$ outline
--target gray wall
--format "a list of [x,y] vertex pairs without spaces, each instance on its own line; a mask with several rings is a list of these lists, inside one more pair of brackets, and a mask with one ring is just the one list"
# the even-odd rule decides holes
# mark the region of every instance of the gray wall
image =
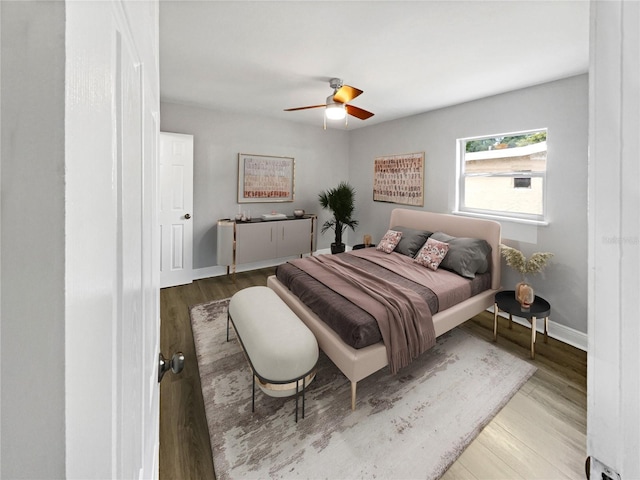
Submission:
[[[272,209],[289,213],[294,206],[323,215],[321,222],[326,218],[326,212],[318,212],[317,193],[347,178],[357,191],[355,216],[361,222],[356,232],[348,231],[346,244],[362,243],[362,234],[371,233],[375,242],[384,234],[391,209],[398,206],[372,201],[373,160],[376,156],[425,151],[425,210],[449,213],[455,206],[456,142],[458,138],[548,127],[547,206],[549,225],[539,227],[502,221],[504,242],[522,250],[527,255],[537,251],[550,251],[556,255],[542,274],[530,278],[537,292],[552,303],[552,321],[581,332],[586,332],[587,312],[587,158],[588,90],[587,75],[582,75],[414,116],[354,130],[331,130],[247,116],[223,114],[206,109],[165,103],[161,105],[161,127],[163,131],[193,134],[195,147],[194,184],[194,269],[215,266],[215,220],[236,213],[237,152],[296,157],[296,200],[293,204],[269,204],[249,205],[254,216]],[[503,264],[503,286],[512,289],[519,280],[518,275]],[[319,238],[318,249],[330,247],[331,235],[327,233]]]
[[[194,269],[216,266],[216,223],[218,219],[233,216],[237,211],[238,153],[293,157],[295,161],[295,202],[242,204],[241,209],[250,209],[253,217],[275,210],[292,216],[294,208],[302,208],[308,213],[318,213],[320,223],[328,218],[328,212],[320,210],[317,199],[319,191],[336,186],[341,181],[347,179],[348,147],[348,131],[332,129],[322,130],[320,115],[319,127],[305,126],[289,122],[250,116],[216,112],[208,109],[161,102],[161,131],[194,135],[194,242],[193,265]],[[318,249],[329,248],[333,236],[328,232],[318,237]]]
[[[384,220],[396,205],[373,202],[371,198],[373,158],[382,155],[425,151],[425,210],[450,214],[455,205],[456,159],[456,139],[466,137],[548,127],[547,200],[548,226],[531,226],[502,221],[503,242],[522,250],[527,255],[537,251],[550,251],[556,255],[542,274],[530,278],[537,292],[552,303],[552,320],[580,332],[587,332],[587,192],[588,76],[582,75],[426,113],[357,130],[350,133],[349,161],[349,178],[359,193],[357,218],[361,221],[357,238],[349,237],[349,243],[359,243],[362,233],[372,233],[375,241],[382,236],[388,227]],[[503,262],[503,287],[512,289],[520,278]]]
[[2,136],[1,280],[2,290],[1,319],[1,431],[2,478],[65,478],[65,406],[64,225],[64,172],[65,2],[3,2],[1,7]]

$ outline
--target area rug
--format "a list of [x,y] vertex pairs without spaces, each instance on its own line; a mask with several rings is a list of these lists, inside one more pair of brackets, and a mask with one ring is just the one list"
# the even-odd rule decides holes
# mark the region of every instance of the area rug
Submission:
[[483,340],[456,329],[439,337],[436,346],[397,374],[392,376],[386,368],[358,383],[356,410],[352,412],[350,402],[350,382],[325,355],[321,353],[316,378],[307,389],[305,418],[294,421],[295,398],[272,398],[256,389],[255,413],[251,412],[251,372],[233,332],[230,341],[226,342],[227,299],[193,307],[190,311],[216,475],[217,479],[320,478],[436,479],[441,476],[485,426],[535,371],[535,367]]

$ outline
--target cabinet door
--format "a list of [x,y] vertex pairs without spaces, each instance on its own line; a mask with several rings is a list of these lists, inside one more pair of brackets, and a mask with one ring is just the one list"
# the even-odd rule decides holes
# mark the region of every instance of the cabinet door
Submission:
[[236,264],[250,263],[269,259],[277,257],[276,250],[276,241],[277,233],[276,222],[270,223],[267,222],[263,223],[258,223],[236,224]]
[[296,256],[305,253],[310,253],[311,249],[311,219],[301,219],[297,220],[283,221],[278,223],[277,253],[277,257]]

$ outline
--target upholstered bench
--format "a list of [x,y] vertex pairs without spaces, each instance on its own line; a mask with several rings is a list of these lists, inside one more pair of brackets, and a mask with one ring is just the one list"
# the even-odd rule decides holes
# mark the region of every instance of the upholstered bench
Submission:
[[298,418],[298,395],[302,391],[302,418],[304,418],[306,388],[315,376],[315,370],[319,355],[318,344],[313,334],[306,326],[271,289],[261,286],[244,288],[232,296],[229,304],[227,324],[227,341],[229,341],[229,327],[231,322],[253,372],[252,393],[252,412],[255,411],[255,390],[256,378],[262,391],[270,396],[279,397],[296,395],[295,422]]

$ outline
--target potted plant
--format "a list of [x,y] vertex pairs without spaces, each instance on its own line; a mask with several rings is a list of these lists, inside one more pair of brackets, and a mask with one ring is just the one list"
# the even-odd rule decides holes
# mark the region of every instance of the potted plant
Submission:
[[541,272],[545,267],[547,262],[554,254],[547,252],[539,252],[532,254],[528,260],[520,250],[501,244],[500,246],[502,255],[506,259],[506,264],[521,274],[522,280],[516,285],[515,292],[515,297],[523,308],[528,308],[535,299],[535,294],[533,288],[528,282],[527,275]]
[[319,194],[319,201],[323,209],[328,209],[333,213],[333,217],[324,223],[321,230],[323,233],[329,229],[333,229],[335,233],[335,241],[331,245],[331,249],[332,253],[340,253],[345,251],[345,245],[342,241],[342,237],[343,233],[348,227],[355,231],[358,221],[352,218],[354,209],[355,195],[355,190],[348,182],[341,182],[337,187],[324,191]]

